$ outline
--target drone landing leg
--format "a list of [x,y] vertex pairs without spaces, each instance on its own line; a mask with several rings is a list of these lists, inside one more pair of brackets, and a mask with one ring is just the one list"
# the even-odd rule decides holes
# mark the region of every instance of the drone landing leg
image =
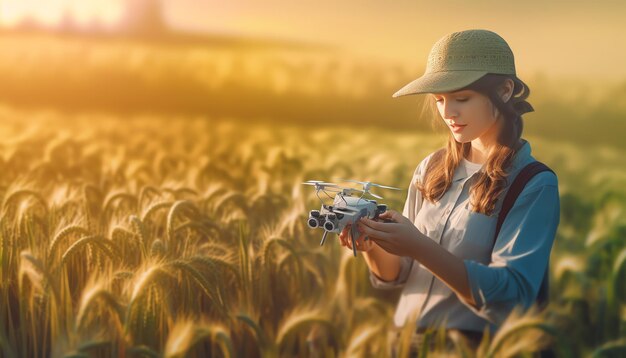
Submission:
[[324,233],[322,239],[320,243],[320,245],[321,247],[324,243],[328,233],[328,231],[324,231]]
[[356,249],[356,244],[355,237],[359,237],[357,235],[359,234],[357,226],[354,223],[351,227],[351,238],[353,253],[356,258],[357,254]]

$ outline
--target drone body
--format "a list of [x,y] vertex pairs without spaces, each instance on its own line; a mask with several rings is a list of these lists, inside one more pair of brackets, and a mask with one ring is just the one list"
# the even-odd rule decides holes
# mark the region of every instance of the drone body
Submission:
[[[316,194],[321,190],[327,194],[325,190],[328,188],[337,193],[334,198],[333,205],[325,205],[321,199],[322,203],[320,210],[310,210],[309,217],[307,223],[310,228],[319,228],[325,230],[320,245],[324,244],[326,237],[328,233],[341,233],[346,226],[350,224],[352,247],[354,256],[356,256],[355,240],[359,235],[358,229],[356,224],[360,218],[365,217],[372,219],[377,219],[379,215],[383,213],[387,210],[387,206],[383,204],[379,205],[376,201],[363,198],[364,194],[368,194],[381,199],[383,198],[368,191],[373,186],[390,189],[401,190],[368,182],[364,182],[352,181],[363,184],[363,190],[351,188],[342,188],[335,184],[318,181],[310,181],[302,184],[311,185],[315,185],[316,189]],[[356,192],[362,193],[359,198],[351,195]]]

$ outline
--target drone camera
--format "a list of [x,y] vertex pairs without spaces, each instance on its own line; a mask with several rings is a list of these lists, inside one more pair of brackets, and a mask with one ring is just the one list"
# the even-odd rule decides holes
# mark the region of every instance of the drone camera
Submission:
[[335,229],[337,216],[335,213],[327,213],[325,217],[325,221],[323,225],[325,230],[327,231],[331,231]]
[[319,225],[318,220],[316,218],[312,217],[310,217],[307,223],[310,228],[317,228]]

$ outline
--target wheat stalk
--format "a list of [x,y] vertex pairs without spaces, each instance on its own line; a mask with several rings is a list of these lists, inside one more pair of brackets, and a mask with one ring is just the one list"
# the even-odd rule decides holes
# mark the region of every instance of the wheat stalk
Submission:
[[63,254],[60,263],[61,267],[66,263],[68,259],[84,246],[92,244],[108,257],[112,261],[116,262],[119,256],[119,251],[111,242],[100,235],[92,235],[90,236],[83,237],[72,244]]
[[57,246],[60,244],[61,240],[73,234],[83,235],[87,235],[89,234],[88,230],[78,225],[69,225],[60,230],[53,238],[50,244],[48,251],[49,262],[56,251]]
[[[21,292],[22,291],[23,285],[23,277],[28,276],[33,284],[37,286],[43,291],[46,287],[50,287],[56,303],[60,303],[60,294],[57,282],[53,277],[46,269],[43,263],[28,251],[22,251],[20,254],[21,261],[18,275],[18,286]],[[41,282],[41,278],[45,278],[45,283]]]
[[89,310],[95,304],[96,300],[100,300],[113,310],[117,315],[119,322],[123,322],[124,312],[124,306],[119,302],[117,297],[111,292],[105,288],[103,283],[98,283],[86,288],[83,291],[78,310],[78,313],[76,317],[76,326],[79,331],[84,326],[86,317]]
[[181,200],[175,202],[170,209],[167,218],[166,229],[168,241],[173,244],[175,237],[175,233],[174,220],[177,215],[181,212],[187,211],[192,214],[192,218],[199,216],[197,209],[191,202],[185,200]]
[[42,207],[47,215],[48,209],[47,202],[45,198],[39,193],[33,190],[29,189],[19,189],[12,192],[5,197],[2,205],[4,210],[10,205],[11,205],[13,201],[16,201],[18,197],[23,196],[29,196],[35,199]]
[[142,215],[141,220],[144,222],[158,210],[170,207],[173,203],[169,201],[165,201],[163,202],[156,202],[152,204],[146,209]]
[[146,245],[148,236],[144,225],[142,221],[136,215],[132,215],[128,218],[132,226],[136,233],[136,237],[138,238],[139,243],[143,257],[146,257],[147,253],[146,252]]
[[301,311],[296,311],[291,313],[280,325],[275,341],[277,346],[281,348],[285,346],[288,339],[297,333],[303,330],[310,329],[313,325],[318,324],[324,326],[332,336],[336,336],[334,331],[334,327],[331,321],[323,314],[318,310],[306,310]]
[[109,211],[115,200],[128,200],[131,204],[132,205],[136,204],[136,202],[137,198],[133,195],[128,193],[122,192],[118,192],[116,193],[112,193],[105,198],[102,212],[105,214]]

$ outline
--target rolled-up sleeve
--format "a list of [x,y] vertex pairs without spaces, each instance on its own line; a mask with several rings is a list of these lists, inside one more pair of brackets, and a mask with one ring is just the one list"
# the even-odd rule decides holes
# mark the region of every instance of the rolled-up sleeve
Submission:
[[489,265],[485,265],[469,259],[464,260],[471,292],[477,307],[473,306],[461,299],[462,302],[478,315],[499,326],[517,305],[521,305],[526,309],[534,303],[548,265],[551,250],[560,218],[560,206],[557,177],[549,172],[544,172],[534,177],[526,186],[507,215],[496,240]]
[[369,275],[372,286],[377,289],[393,289],[401,287],[405,284],[407,280],[413,264],[413,259],[409,257],[400,257],[400,271],[397,278],[392,281],[385,281],[376,276],[373,272],[370,271]]

